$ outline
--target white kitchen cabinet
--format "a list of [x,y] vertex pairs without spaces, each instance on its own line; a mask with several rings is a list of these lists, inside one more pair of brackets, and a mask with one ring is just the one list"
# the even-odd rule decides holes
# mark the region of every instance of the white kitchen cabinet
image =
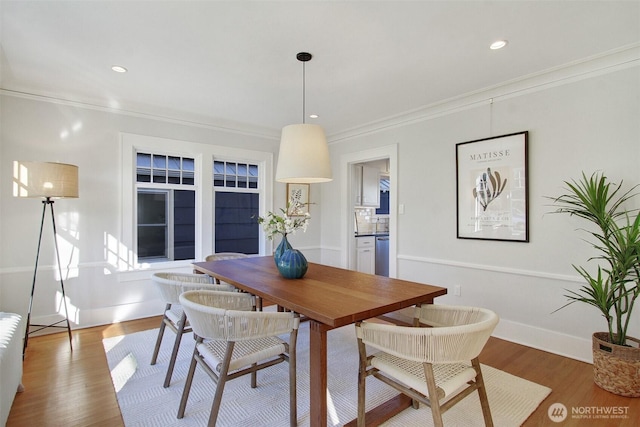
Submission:
[[380,170],[371,167],[363,166],[362,179],[362,206],[369,207],[374,207],[378,208],[380,205],[380,191],[379,187],[380,179]]
[[360,165],[356,165],[354,171],[354,184],[355,206],[364,207],[371,207],[380,208],[380,189],[379,185],[380,181],[380,170],[376,168]]
[[361,206],[362,202],[362,172],[363,166],[359,165],[355,165],[353,168],[353,183],[354,205],[357,206]]
[[375,274],[375,236],[367,236],[365,237],[356,237],[356,270],[360,272],[371,274]]

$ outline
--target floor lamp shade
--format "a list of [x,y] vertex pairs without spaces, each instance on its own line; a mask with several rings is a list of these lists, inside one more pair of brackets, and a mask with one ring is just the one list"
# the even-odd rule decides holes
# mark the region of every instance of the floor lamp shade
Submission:
[[74,165],[60,163],[46,162],[32,162],[14,161],[14,172],[13,193],[14,197],[37,198],[78,198],[78,167]]
[[296,124],[283,127],[276,173],[276,181],[288,183],[317,183],[332,181],[332,174],[328,147],[324,131],[321,126],[310,124]]

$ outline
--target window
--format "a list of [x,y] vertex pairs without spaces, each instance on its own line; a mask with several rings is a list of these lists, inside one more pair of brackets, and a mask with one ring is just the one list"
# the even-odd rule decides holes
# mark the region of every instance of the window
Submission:
[[385,214],[389,214],[390,192],[389,194],[390,185],[389,176],[381,176],[380,181],[380,208],[375,209],[377,215]]
[[[216,140],[224,141],[225,135],[213,131],[211,142],[205,143],[122,132],[121,163],[122,167],[120,236],[105,232],[105,242],[109,251],[110,261],[118,271],[133,271],[149,268],[160,268],[165,263],[167,268],[190,267],[191,260],[201,260],[211,253],[230,250],[252,254],[268,253],[268,243],[256,220],[271,198],[271,186],[265,187],[264,180],[273,173],[273,156],[271,152],[239,148],[231,145],[215,145]],[[219,192],[233,193],[228,195],[215,196]]]
[[215,252],[238,252],[248,254],[259,254],[259,227],[257,221],[259,211],[258,172],[258,166],[254,164],[219,161],[214,161],[213,182],[215,194],[215,240],[214,244]]
[[195,171],[193,158],[137,152],[136,157],[137,224],[137,251],[139,260],[183,260],[195,258],[195,244],[196,192],[194,188]]
[[254,164],[238,163],[234,162],[214,161],[214,187],[240,188],[249,189],[258,189],[258,166]]

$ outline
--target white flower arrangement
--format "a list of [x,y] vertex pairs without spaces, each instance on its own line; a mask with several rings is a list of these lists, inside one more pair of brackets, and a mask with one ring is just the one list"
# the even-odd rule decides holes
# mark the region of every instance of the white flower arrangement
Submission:
[[[258,223],[262,225],[267,238],[271,240],[277,233],[285,236],[289,234],[293,234],[298,230],[306,231],[310,219],[310,215],[308,212],[301,216],[292,217],[287,215],[287,210],[281,208],[282,216],[268,211],[265,217],[258,217]],[[300,207],[300,203],[296,201],[292,201],[288,206],[290,212],[298,212]]]

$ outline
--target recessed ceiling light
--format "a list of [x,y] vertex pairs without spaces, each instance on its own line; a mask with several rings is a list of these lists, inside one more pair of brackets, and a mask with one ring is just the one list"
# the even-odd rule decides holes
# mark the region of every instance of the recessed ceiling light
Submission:
[[504,47],[508,44],[508,41],[506,40],[497,40],[490,45],[490,49],[495,50],[500,49]]
[[116,65],[115,65],[111,67],[112,70],[119,73],[126,73],[128,70],[124,67]]
[[315,114],[310,114],[309,117],[313,119],[319,118],[319,115]]

